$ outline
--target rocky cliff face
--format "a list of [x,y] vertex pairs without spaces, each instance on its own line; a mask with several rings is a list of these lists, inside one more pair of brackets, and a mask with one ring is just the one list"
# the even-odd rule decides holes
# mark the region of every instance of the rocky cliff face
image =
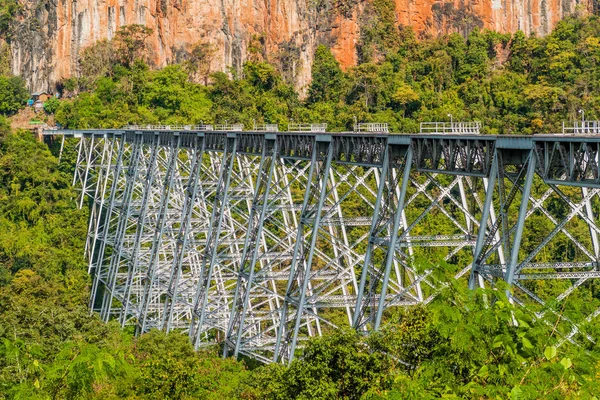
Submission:
[[[32,90],[49,89],[59,80],[77,73],[79,51],[100,39],[112,38],[120,25],[143,24],[154,30],[149,40],[150,58],[157,67],[175,62],[196,42],[211,43],[217,51],[211,65],[212,70],[225,70],[229,67],[239,68],[249,56],[249,48],[257,43],[270,60],[278,60],[300,90],[309,80],[314,48],[321,42],[329,46],[343,66],[355,65],[362,24],[368,23],[370,0],[22,0],[23,12],[14,23],[11,44],[13,73],[24,76]],[[477,26],[509,33],[520,29],[528,33],[547,34],[560,19],[573,12],[578,4],[585,8],[591,8],[593,0],[461,0],[444,1],[423,0],[394,0],[397,24],[412,25],[418,34],[435,36],[454,31],[465,33]]]

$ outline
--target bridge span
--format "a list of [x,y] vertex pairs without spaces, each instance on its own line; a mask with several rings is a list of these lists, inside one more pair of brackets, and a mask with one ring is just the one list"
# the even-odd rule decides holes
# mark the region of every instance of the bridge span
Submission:
[[[600,179],[598,165],[600,134],[503,136],[468,134],[414,134],[179,130],[137,129],[111,130],[46,130],[45,136],[62,137],[61,150],[74,145],[77,153],[73,184],[80,188],[79,206],[91,207],[86,252],[93,281],[90,305],[106,321],[116,318],[122,325],[134,324],[139,333],[153,328],[187,330],[196,347],[222,341],[225,355],[244,354],[265,362],[290,362],[302,341],[345,323],[360,331],[376,330],[395,307],[430,302],[450,276],[467,280],[471,288],[505,282],[513,287],[512,300],[521,305],[549,306],[551,314],[576,288],[585,288],[600,275],[599,254]],[[575,341],[580,332],[566,314],[560,332],[564,340]],[[589,302],[588,321],[600,313],[594,300]],[[555,280],[551,288],[542,282]]]

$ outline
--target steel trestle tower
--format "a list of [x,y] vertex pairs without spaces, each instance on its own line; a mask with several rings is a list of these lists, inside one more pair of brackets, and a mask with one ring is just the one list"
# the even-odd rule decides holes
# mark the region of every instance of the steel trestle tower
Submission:
[[46,136],[64,136],[61,147],[73,145],[77,152],[73,184],[82,191],[77,205],[90,204],[90,217],[86,251],[93,282],[89,306],[105,320],[116,319],[123,325],[135,325],[138,334],[154,328],[186,331],[196,347],[222,342],[225,356],[243,354],[265,362],[290,362],[305,340],[346,324],[364,333],[380,327],[391,307],[429,303],[450,278],[467,277],[471,289],[504,281],[510,286],[509,298],[557,327],[562,342],[589,339],[579,326],[600,314],[598,300],[587,298],[585,315],[566,308],[558,312],[568,298],[600,277],[600,214],[599,131],[574,135],[495,136],[475,134],[462,125],[463,132],[446,131],[407,135],[360,131],[354,133],[242,131],[137,128],[118,130],[45,131]]

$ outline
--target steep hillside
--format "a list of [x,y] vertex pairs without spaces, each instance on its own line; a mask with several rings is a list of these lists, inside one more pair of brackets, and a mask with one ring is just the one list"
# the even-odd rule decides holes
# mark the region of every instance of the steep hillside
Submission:
[[392,19],[394,24],[410,25],[422,36],[436,36],[450,32],[467,33],[475,27],[488,28],[501,32],[513,32],[520,29],[526,33],[547,34],[560,19],[579,8],[583,11],[593,11],[595,0],[463,0],[445,1],[423,0],[249,0],[243,1],[230,0],[18,0],[21,7],[10,27],[13,72],[26,78],[31,90],[49,89],[60,79],[77,73],[79,51],[100,39],[112,38],[120,25],[143,24],[154,30],[150,40],[150,60],[158,66],[180,61],[195,43],[209,44],[215,51],[210,61],[212,71],[224,71],[230,66],[238,70],[248,58],[267,58],[271,62],[279,63],[300,90],[308,82],[315,48],[319,44],[326,44],[344,67],[355,64],[361,56],[361,45],[368,29],[381,20]]

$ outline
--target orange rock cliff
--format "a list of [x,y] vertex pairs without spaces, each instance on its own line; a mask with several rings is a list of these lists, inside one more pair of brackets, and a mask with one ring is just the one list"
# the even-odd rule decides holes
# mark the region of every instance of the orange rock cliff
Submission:
[[[346,67],[357,63],[357,45],[360,39],[361,27],[370,20],[367,13],[371,0],[59,0],[19,0],[24,10],[13,24],[11,41],[11,70],[26,79],[31,90],[51,89],[58,80],[77,74],[79,52],[99,39],[112,38],[121,25],[142,24],[152,28],[153,33],[149,40],[150,59],[154,65],[161,66],[178,61],[191,45],[198,42],[209,43],[217,50],[210,67],[214,71],[225,71],[230,67],[237,69],[251,56],[249,48],[258,41],[264,53],[283,61],[298,88],[302,90],[309,82],[314,49],[321,43],[330,47],[341,64]],[[513,32],[520,29],[526,33],[547,34],[560,19],[574,12],[577,6],[591,11],[594,0],[459,0],[445,1],[423,0],[392,0],[395,4],[395,14],[398,24],[411,25],[418,34],[436,36],[451,32],[465,33],[476,27],[493,29],[502,32]]]

